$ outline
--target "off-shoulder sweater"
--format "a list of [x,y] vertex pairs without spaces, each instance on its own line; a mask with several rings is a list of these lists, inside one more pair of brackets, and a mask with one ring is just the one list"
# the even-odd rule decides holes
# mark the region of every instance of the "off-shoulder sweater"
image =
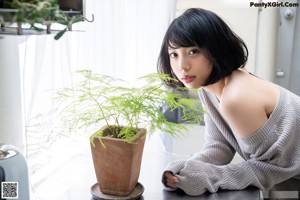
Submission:
[[[206,129],[205,135],[206,143],[201,152],[197,153],[188,160],[180,160],[172,162],[165,170],[170,171],[178,177],[179,181],[178,186],[189,195],[200,195],[207,191],[211,192],[215,192],[219,189],[238,190],[243,189],[249,186],[255,186],[263,190],[267,190],[276,184],[284,181],[300,174],[300,97],[283,88],[278,85],[280,93],[278,103],[266,122],[261,128],[252,134],[246,137],[241,137],[237,134],[233,130],[220,113],[219,108],[219,103],[215,96],[203,90],[200,91],[200,98],[207,112],[204,117]],[[236,151],[244,160],[236,164],[230,163]]]

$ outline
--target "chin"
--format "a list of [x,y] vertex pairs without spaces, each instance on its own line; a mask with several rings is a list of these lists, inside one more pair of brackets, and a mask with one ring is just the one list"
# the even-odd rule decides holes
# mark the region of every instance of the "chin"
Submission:
[[186,87],[189,89],[197,89],[201,87],[201,86],[192,85],[188,84],[185,84],[185,88]]
[[195,81],[188,83],[182,82],[186,88],[191,89],[198,89],[202,87],[203,87],[204,83],[204,82],[198,80],[197,82],[195,79]]

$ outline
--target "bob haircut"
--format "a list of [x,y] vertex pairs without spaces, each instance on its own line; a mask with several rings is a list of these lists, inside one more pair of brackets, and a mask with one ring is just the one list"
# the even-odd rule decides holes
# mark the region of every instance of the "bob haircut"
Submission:
[[175,83],[168,80],[164,82],[169,86],[174,87],[178,86],[183,87],[184,85],[178,79],[172,71],[168,50],[168,47],[176,48],[196,46],[201,49],[203,54],[212,62],[213,68],[211,73],[204,86],[212,84],[229,75],[235,70],[245,65],[248,57],[248,50],[246,45],[242,39],[236,35],[222,19],[213,12],[199,8],[192,8],[185,11],[182,15],[175,19],[173,21],[167,30],[163,40],[158,60],[157,68],[158,72],[168,74],[175,79],[179,81]]

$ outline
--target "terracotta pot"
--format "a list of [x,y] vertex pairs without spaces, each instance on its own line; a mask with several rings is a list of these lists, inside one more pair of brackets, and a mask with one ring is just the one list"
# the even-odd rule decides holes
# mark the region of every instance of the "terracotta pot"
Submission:
[[[107,137],[102,137],[102,141],[105,145],[106,149],[102,146],[96,132],[90,137],[94,138],[94,147],[91,143],[91,149],[94,165],[96,175],[99,187],[102,193],[120,196],[128,196],[137,184],[140,172],[140,169],[145,140],[146,129],[140,129],[137,135],[132,144],[127,143],[120,139]],[[101,129],[102,130],[107,129],[107,125]]]

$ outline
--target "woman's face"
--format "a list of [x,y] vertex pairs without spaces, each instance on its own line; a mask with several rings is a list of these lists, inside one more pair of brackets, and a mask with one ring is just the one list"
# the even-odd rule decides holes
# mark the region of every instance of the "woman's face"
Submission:
[[198,47],[185,47],[175,48],[169,47],[168,50],[170,61],[171,67],[173,71],[177,77],[187,88],[191,88],[196,89],[201,87],[205,84],[211,73],[213,68],[212,62],[206,57]]

